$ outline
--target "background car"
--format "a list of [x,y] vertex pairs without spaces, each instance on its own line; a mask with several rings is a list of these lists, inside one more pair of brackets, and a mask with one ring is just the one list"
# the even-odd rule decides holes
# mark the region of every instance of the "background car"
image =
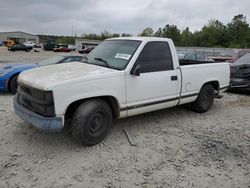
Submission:
[[32,48],[31,46],[27,46],[23,44],[16,44],[14,45],[7,50],[12,51],[24,51],[28,52],[33,49]]
[[32,41],[28,41],[22,44],[24,44],[24,45],[29,47],[33,47],[37,44],[36,43]]
[[71,52],[71,49],[70,49],[66,47],[62,47],[58,48],[54,48],[53,51],[56,52]]
[[46,51],[53,51],[53,49],[58,45],[52,42],[48,42],[48,43],[43,44],[43,49]]
[[233,51],[233,50],[231,51],[224,51],[219,54],[220,55],[214,56],[210,56],[208,57],[214,60],[214,61],[219,62],[232,61],[236,56],[237,58],[238,51]]
[[246,54],[234,62],[235,63],[230,64],[230,85],[229,89],[232,90],[239,91],[243,90],[250,91],[250,53]]
[[9,48],[16,44],[17,43],[13,40],[6,40],[8,41],[4,41],[6,47]]
[[16,93],[17,89],[17,78],[19,74],[23,71],[34,68],[42,66],[50,65],[55,64],[71,62],[76,61],[80,61],[85,57],[78,55],[56,55],[38,63],[32,64],[20,64],[8,65],[1,68],[0,69],[0,91],[11,91],[12,93]]
[[218,62],[226,62],[224,61],[232,63],[236,61],[238,59],[244,55],[248,53],[250,53],[250,49],[242,49],[240,50],[231,50],[222,52],[217,56],[210,56],[210,58]]
[[53,50],[55,52],[70,52],[73,50],[69,48],[68,45],[59,45],[61,44],[57,45],[56,46]]
[[87,48],[80,50],[79,51],[80,54],[87,54],[91,52],[94,48],[95,47],[90,47],[92,48]]
[[204,53],[195,51],[177,51],[178,56],[179,60],[184,60],[199,61],[214,61],[212,60],[205,55]]
[[248,53],[250,53],[250,49],[244,49],[240,50],[237,54],[237,56],[235,56],[232,60],[228,61],[232,63],[234,62],[241,57]]

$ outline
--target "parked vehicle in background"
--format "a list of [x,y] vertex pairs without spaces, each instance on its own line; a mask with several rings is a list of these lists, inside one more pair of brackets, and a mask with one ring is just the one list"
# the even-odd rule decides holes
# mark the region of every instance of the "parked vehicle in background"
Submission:
[[43,44],[43,49],[46,51],[53,51],[53,50],[56,46],[57,44],[50,42]]
[[50,65],[55,64],[65,63],[75,61],[81,61],[83,57],[84,56],[76,55],[57,55],[52,57],[38,63],[32,64],[20,64],[8,65],[1,68],[0,69],[0,91],[10,91],[14,93],[16,93],[17,87],[17,78],[20,73],[26,70],[42,66]]
[[71,51],[75,51],[76,50],[76,46],[74,45],[68,45],[68,47]]
[[33,49],[32,48],[31,46],[27,46],[23,44],[16,44],[14,45],[7,50],[12,51],[24,51],[28,52]]
[[61,44],[57,45],[56,46],[53,50],[55,52],[71,52],[72,51],[69,47],[68,49],[68,45],[59,45]]
[[243,49],[239,51],[236,57],[235,56],[232,60],[228,61],[232,63],[234,62],[238,59],[245,55],[246,54],[250,53],[250,49]]
[[86,48],[82,50],[79,50],[79,53],[82,54],[87,54],[91,52],[94,48],[95,47],[90,47],[92,48]]
[[217,56],[209,56],[209,58],[210,58],[217,62],[229,62],[236,58],[238,54],[239,51],[228,50],[223,52],[222,52]]
[[36,43],[32,41],[28,41],[22,44],[24,44],[24,45],[29,47],[33,47],[37,44]]
[[7,40],[6,42],[5,40],[5,45],[7,48],[11,48],[12,46],[16,44],[17,43],[13,40]]
[[235,63],[230,64],[230,73],[231,71],[230,80],[230,90],[241,91],[243,90],[250,91],[250,53],[249,53],[247,54],[246,54],[234,62]]
[[71,52],[71,49],[70,49],[66,47],[61,47],[57,48],[54,48],[53,51],[56,52]]
[[209,58],[205,55],[206,54],[201,52],[195,51],[177,51],[178,56],[179,60],[184,60],[199,61],[213,61],[213,60]]
[[57,131],[61,129],[68,124],[74,138],[79,142],[86,145],[93,145],[102,141],[106,136],[110,129],[114,118],[123,118],[152,111],[163,109],[186,103],[191,103],[191,107],[195,112],[203,113],[209,110],[213,103],[215,96],[228,87],[229,83],[229,67],[228,63],[220,63],[188,62],[188,64],[179,63],[175,47],[171,39],[164,38],[144,37],[128,37],[124,38],[119,38],[107,39],[100,44],[80,62],[42,67],[21,73],[18,79],[18,91],[14,100],[14,107],[16,114],[36,127],[44,130]]
[[248,53],[250,53],[250,49],[240,49],[242,50],[237,50],[225,51],[221,53],[217,56],[210,56],[208,57],[218,62],[228,62],[232,63],[244,55]]

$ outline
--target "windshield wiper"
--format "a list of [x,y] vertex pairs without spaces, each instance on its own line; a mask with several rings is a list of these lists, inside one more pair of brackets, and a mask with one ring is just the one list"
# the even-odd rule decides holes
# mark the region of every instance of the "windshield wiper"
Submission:
[[108,61],[105,60],[101,58],[93,58],[96,60],[103,62],[107,67],[112,68],[113,68],[113,67],[109,65]]
[[85,62],[89,61],[87,60],[89,59],[85,56],[82,57],[84,58],[80,61]]

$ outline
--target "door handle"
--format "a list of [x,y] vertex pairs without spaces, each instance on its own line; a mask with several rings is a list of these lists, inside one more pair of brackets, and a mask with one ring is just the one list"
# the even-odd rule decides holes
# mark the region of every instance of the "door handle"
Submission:
[[178,76],[171,76],[171,81],[174,81],[178,80]]

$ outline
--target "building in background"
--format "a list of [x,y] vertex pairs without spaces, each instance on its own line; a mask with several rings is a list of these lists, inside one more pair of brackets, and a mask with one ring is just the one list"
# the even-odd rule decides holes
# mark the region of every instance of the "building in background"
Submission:
[[18,43],[23,43],[28,41],[32,41],[38,44],[39,42],[39,36],[24,32],[20,31],[14,31],[12,32],[0,32],[0,44],[4,44],[7,40],[12,40]]
[[91,47],[95,48],[98,44],[102,42],[102,41],[97,40],[81,39],[75,39],[75,45],[77,50],[82,50],[88,48],[93,48]]

